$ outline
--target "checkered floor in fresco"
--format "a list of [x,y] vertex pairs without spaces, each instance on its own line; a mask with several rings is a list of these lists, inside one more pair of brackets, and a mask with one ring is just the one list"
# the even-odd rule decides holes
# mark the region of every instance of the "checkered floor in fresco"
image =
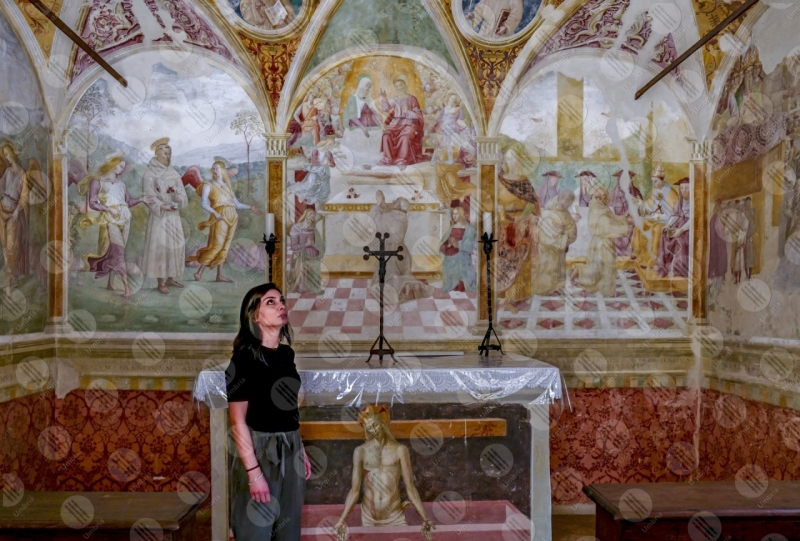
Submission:
[[[589,293],[579,287],[567,286],[565,291],[546,297],[534,296],[532,300],[515,302],[516,313],[504,305],[500,306],[496,325],[499,332],[524,329],[533,332],[539,337],[563,335],[593,337],[615,335],[626,337],[685,335],[689,300],[685,292],[656,293],[645,291],[635,271],[618,271],[618,282],[614,297],[604,297],[599,293]],[[369,279],[330,279],[324,295],[304,294],[288,294],[287,299],[291,325],[299,339],[317,336],[330,331],[340,332],[357,339],[369,339],[377,336],[379,322],[378,303],[370,297],[368,290]],[[432,298],[420,299],[401,304],[394,309],[387,305],[384,330],[388,339],[451,339],[481,337],[485,329],[475,327],[477,314],[477,295],[473,292],[451,292],[443,295],[439,283]]]

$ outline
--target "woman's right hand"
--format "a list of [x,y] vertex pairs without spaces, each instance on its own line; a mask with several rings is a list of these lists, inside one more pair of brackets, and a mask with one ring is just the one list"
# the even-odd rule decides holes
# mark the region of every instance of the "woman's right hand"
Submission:
[[252,479],[262,475],[259,479],[249,486],[252,499],[260,503],[269,503],[271,498],[269,488],[265,478],[260,470],[255,470],[249,474],[249,482],[253,482]]

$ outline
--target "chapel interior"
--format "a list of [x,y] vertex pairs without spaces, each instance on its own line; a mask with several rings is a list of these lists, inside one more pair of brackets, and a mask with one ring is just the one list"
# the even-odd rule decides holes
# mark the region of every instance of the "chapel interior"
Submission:
[[[0,0],[0,469],[3,491],[0,539],[30,539],[14,531],[49,495],[53,518],[41,528],[62,528],[75,539],[106,539],[115,514],[142,509],[129,538],[228,540],[226,477],[231,448],[223,371],[239,326],[241,300],[252,287],[272,280],[284,293],[302,383],[300,428],[314,469],[305,491],[302,541],[343,541],[332,528],[350,490],[354,449],[365,441],[364,415],[380,415],[393,440],[409,448],[414,487],[436,525],[432,539],[579,541],[645,539],[786,541],[800,538],[800,461],[800,45],[794,0]],[[347,521],[350,540],[421,541],[420,519],[411,505],[401,525],[367,526],[356,511]],[[172,532],[154,513],[176,503],[191,508],[191,521]],[[115,510],[92,498],[100,493],[142,497]]]

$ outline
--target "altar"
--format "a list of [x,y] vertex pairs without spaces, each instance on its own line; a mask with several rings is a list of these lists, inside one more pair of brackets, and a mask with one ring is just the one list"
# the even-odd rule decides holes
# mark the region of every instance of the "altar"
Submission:
[[[549,445],[549,406],[566,396],[558,368],[520,355],[434,354],[399,354],[395,363],[387,356],[382,369],[375,358],[366,365],[366,355],[336,356],[296,356],[296,362],[302,381],[299,399],[301,432],[314,472],[307,483],[302,532],[303,539],[335,539],[334,524],[343,507],[352,472],[352,449],[366,438],[360,422],[366,405],[376,406],[385,416],[386,426],[396,440],[409,447],[414,481],[428,517],[435,524],[434,538],[441,539],[522,540],[551,541],[551,505]],[[212,526],[213,540],[227,540],[227,461],[234,444],[229,439],[224,365],[200,372],[194,385],[194,398],[211,408]],[[424,539],[420,533],[421,518],[412,506],[406,512],[406,525],[377,527],[362,524],[358,507],[347,518],[349,540],[394,538]]]

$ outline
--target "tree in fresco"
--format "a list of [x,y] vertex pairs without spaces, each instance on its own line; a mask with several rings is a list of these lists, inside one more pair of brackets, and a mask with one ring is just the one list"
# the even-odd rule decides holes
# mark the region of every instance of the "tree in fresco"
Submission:
[[103,119],[104,114],[112,115],[115,113],[113,105],[107,93],[97,85],[93,85],[86,92],[75,107],[74,114],[78,116],[83,121],[85,128],[84,138],[81,142],[85,150],[85,167],[87,171],[90,169],[89,156],[91,149],[91,135],[93,130],[102,127],[106,125]]
[[263,137],[265,129],[260,117],[256,111],[239,111],[236,115],[230,127],[237,135],[243,135],[246,144],[247,162],[247,194],[252,195],[251,179],[250,174],[250,148],[253,141],[259,137]]

